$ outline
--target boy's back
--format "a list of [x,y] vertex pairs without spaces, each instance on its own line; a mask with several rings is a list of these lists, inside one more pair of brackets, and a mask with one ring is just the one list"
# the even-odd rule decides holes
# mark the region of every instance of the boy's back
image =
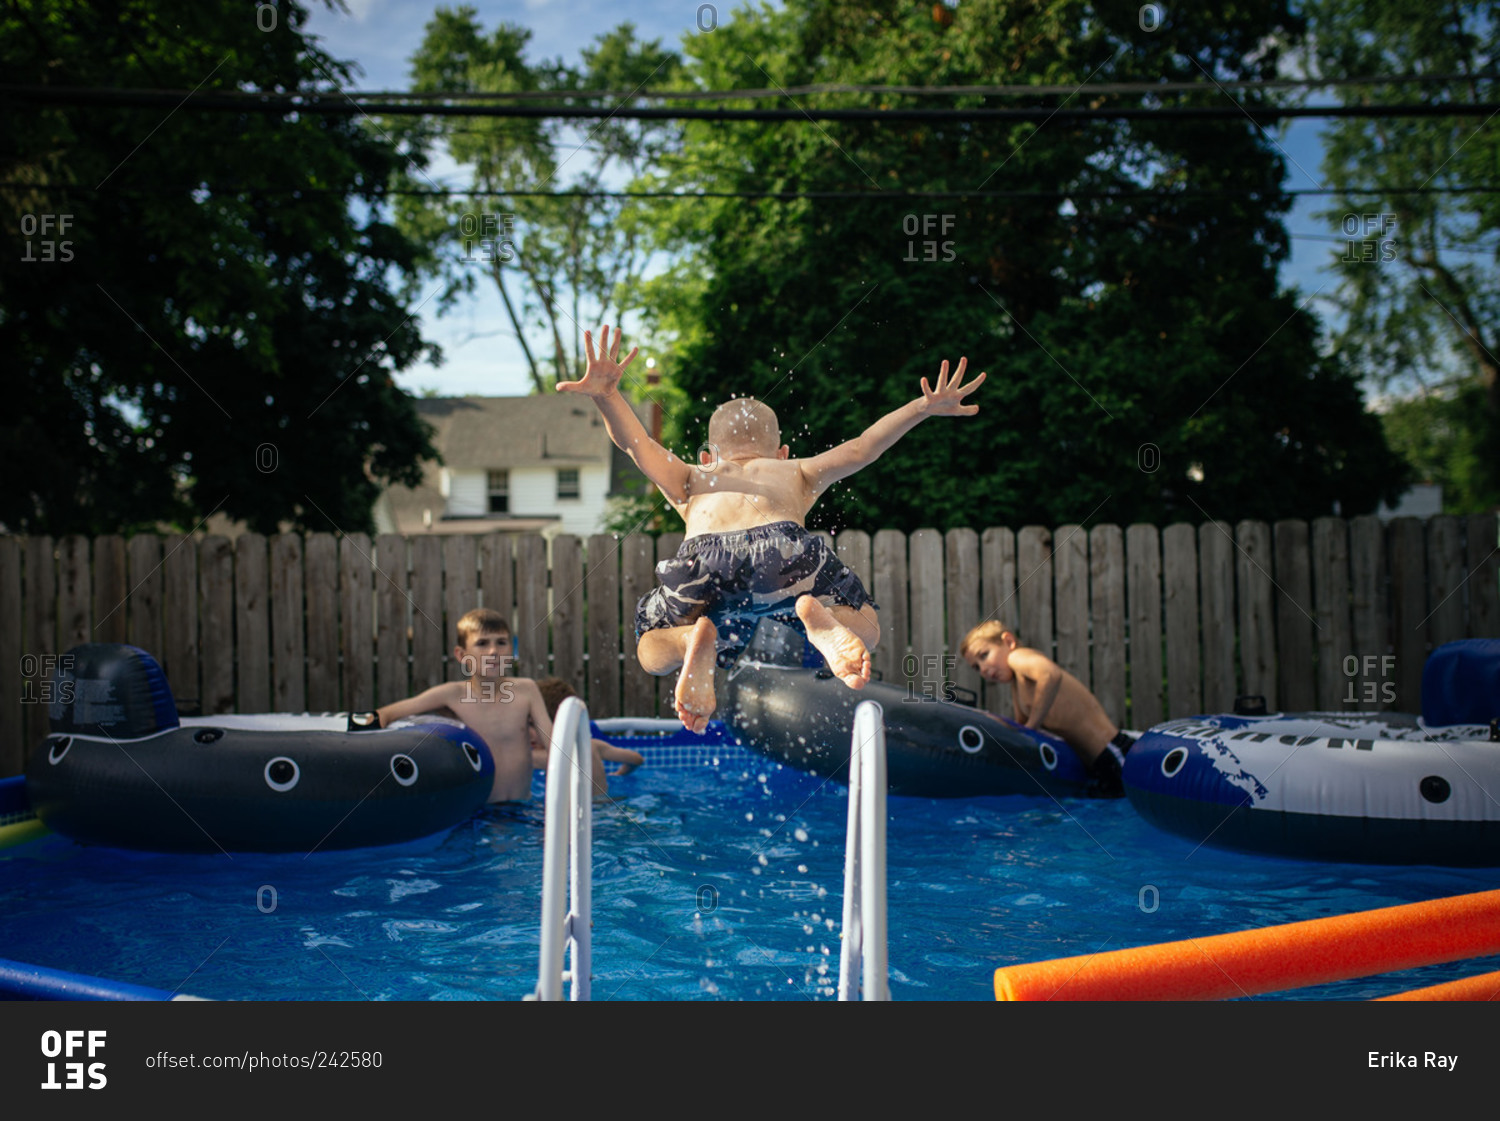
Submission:
[[[1037,650],[1019,646],[1010,652],[1009,665],[1015,673],[1012,695],[1018,721],[1033,727],[1043,727],[1087,752],[1086,760],[1090,761],[1119,731],[1095,696],[1077,677]],[[1049,695],[1048,686],[1053,678],[1056,682]],[[1044,708],[1041,714],[1036,713],[1039,703]]]
[[673,503],[685,522],[686,538],[708,533],[727,532],[786,521],[802,525],[816,497],[809,486],[803,472],[803,461],[756,456],[742,459],[718,458],[688,478],[686,500]]

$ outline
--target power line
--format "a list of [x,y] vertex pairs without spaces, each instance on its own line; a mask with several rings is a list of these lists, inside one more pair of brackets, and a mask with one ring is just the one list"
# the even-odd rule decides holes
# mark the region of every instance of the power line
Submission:
[[940,87],[897,85],[818,84],[767,89],[696,90],[456,91],[347,91],[351,97],[376,99],[403,98],[417,100],[465,99],[486,100],[526,100],[555,99],[559,97],[627,100],[727,100],[773,98],[789,95],[808,96],[828,93],[893,94],[916,96],[972,96],[1017,97],[1087,94],[1140,94],[1271,89],[1318,89],[1344,86],[1417,85],[1449,85],[1496,80],[1500,75],[1435,75],[1409,74],[1399,75],[1334,78],[1135,82],[1058,85],[977,85]]
[[911,109],[831,108],[781,109],[719,109],[465,104],[413,105],[404,101],[356,100],[348,94],[284,94],[0,85],[0,100],[13,100],[34,106],[148,107],[205,111],[255,112],[276,115],[311,113],[335,115],[442,116],[543,119],[607,119],[745,121],[918,121],[939,122],[1180,119],[1215,120],[1249,118],[1257,122],[1299,118],[1488,117],[1500,112],[1500,102],[1463,102],[1324,106],[1268,106],[1239,104],[1194,107],[1176,106],[1154,109],[1131,106],[1111,108]]
[[[1472,194],[1477,195],[1500,194],[1500,186],[1473,186],[1449,187],[1311,188],[1270,191],[1253,188],[1213,191],[1193,189],[1178,191],[1157,188],[1140,190],[966,191],[827,190],[823,191],[569,191],[400,188],[376,188],[364,193],[378,197],[491,198],[600,198],[690,200],[699,199],[760,199],[780,201],[815,200],[910,201],[951,199],[1044,200],[1061,201],[1079,199],[1120,200],[1161,199],[1167,200],[1259,198],[1272,194],[1280,196],[1355,196]],[[75,183],[51,184],[0,182],[0,190],[19,192],[74,191],[104,195],[141,194],[188,194],[201,191],[219,195],[346,195],[358,193],[353,189],[295,186],[273,187],[199,183],[181,186],[126,186],[103,189]]]
[[[1444,86],[1500,79],[1500,74],[1406,74],[1335,78],[1234,79],[1217,80],[1110,82],[1039,85],[1013,84],[938,86],[849,84],[825,83],[763,89],[601,90],[378,90],[374,91],[342,90],[335,94],[359,101],[428,100],[526,101],[531,100],[608,100],[616,102],[651,100],[750,100],[826,94],[863,94],[944,97],[951,96],[1017,97],[1181,93],[1198,92],[1216,94],[1226,90],[1281,90],[1394,85]],[[217,93],[247,99],[267,96],[254,91],[228,90]],[[133,89],[128,92],[152,93],[181,99],[183,91]],[[25,89],[85,89],[81,87],[13,87]]]

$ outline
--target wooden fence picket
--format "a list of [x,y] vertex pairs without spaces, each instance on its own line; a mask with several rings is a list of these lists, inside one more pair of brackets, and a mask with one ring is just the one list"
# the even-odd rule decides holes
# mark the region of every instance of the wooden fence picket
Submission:
[[1315,520],[1312,530],[1312,577],[1317,627],[1316,650],[1318,667],[1316,709],[1331,712],[1344,702],[1346,676],[1344,672],[1347,658],[1353,653],[1351,607],[1349,537],[1346,523],[1339,519],[1324,517]]
[[[374,547],[366,533],[343,534],[339,542],[339,567],[340,573],[338,607],[343,624],[341,628],[343,692],[341,710],[361,713],[377,707],[375,692]],[[438,683],[435,678],[421,687]]]
[[1081,525],[1065,525],[1056,530],[1053,559],[1055,586],[1054,612],[1055,658],[1058,665],[1078,678],[1086,688],[1093,689],[1089,650],[1089,568],[1087,531]]
[[1277,690],[1279,707],[1286,711],[1303,712],[1313,710],[1317,703],[1316,679],[1314,673],[1314,634],[1317,626],[1311,587],[1311,562],[1308,525],[1301,520],[1283,520],[1274,525],[1274,619],[1277,668]]
[[641,667],[637,654],[637,641],[634,628],[638,602],[654,585],[655,542],[649,534],[632,533],[625,536],[621,543],[621,556],[619,610],[622,618],[622,653],[623,713],[630,716],[653,717],[657,715],[656,687],[658,679]]
[[[25,607],[20,614],[0,617],[0,625],[5,625],[4,620],[15,619],[23,622],[23,652],[39,659],[64,653],[68,647],[60,645],[59,632],[58,567],[57,544],[49,535],[26,537],[23,551]],[[49,729],[47,706],[28,701],[23,716],[23,729],[27,754],[43,740]],[[40,672],[41,661],[32,666]]]
[[1192,525],[1177,523],[1166,528],[1162,534],[1165,637],[1167,665],[1167,716],[1174,719],[1203,713],[1201,638],[1197,532]]
[[[1017,573],[1016,535],[1010,528],[990,527],[981,534],[981,622],[995,621],[1007,626],[1014,617]],[[1010,684],[985,682],[983,689],[983,706],[988,712],[1009,717],[1013,714]]]
[[306,712],[303,546],[303,537],[297,534],[283,533],[270,538],[270,592],[272,659],[272,707],[277,712]]
[[1276,676],[1275,623],[1273,615],[1273,562],[1270,527],[1260,522],[1242,521],[1236,528],[1235,553],[1240,655],[1241,689],[1244,694],[1263,697],[1270,712],[1279,709],[1279,699]]
[[338,541],[333,534],[325,532],[307,534],[303,555],[306,605],[307,707],[312,712],[348,711],[342,707],[341,670],[339,662],[339,608],[336,590],[338,586]]
[[1469,608],[1467,637],[1500,638],[1500,528],[1495,514],[1469,516],[1466,527],[1466,551],[1467,591]]
[[[1392,634],[1394,665],[1391,671],[1395,685],[1395,707],[1401,711],[1416,712],[1420,710],[1421,673],[1428,649],[1428,625],[1430,617],[1426,593],[1426,561],[1422,522],[1414,517],[1400,517],[1392,520],[1390,528],[1390,563],[1392,598]],[[1379,670],[1382,690],[1388,678],[1383,666]]]
[[1126,726],[1136,730],[1143,730],[1161,722],[1165,716],[1163,665],[1162,560],[1160,534],[1154,525],[1134,524],[1126,532],[1127,585],[1126,594],[1129,612],[1129,710]]
[[907,655],[910,643],[910,621],[907,537],[897,530],[880,530],[875,533],[872,544],[872,582],[866,586],[876,601],[881,618],[882,638],[872,657],[873,669],[887,682],[904,682],[908,676],[905,672]]
[[934,674],[933,695],[943,696],[944,680],[949,681],[978,697],[983,683],[977,672],[962,657],[959,650],[963,636],[981,621],[981,594],[980,540],[978,533],[971,529],[950,529],[945,536],[945,591],[947,626],[946,660],[940,664],[938,673]]
[[588,642],[586,696],[591,717],[602,718],[621,716],[621,627],[619,586],[620,542],[613,534],[594,534],[587,539],[586,597],[588,606],[587,637]]
[[1089,536],[1090,609],[1092,617],[1092,636],[1090,653],[1092,690],[1111,719],[1123,727],[1127,725],[1126,667],[1127,661],[1124,533],[1117,525],[1100,525],[1091,530]]

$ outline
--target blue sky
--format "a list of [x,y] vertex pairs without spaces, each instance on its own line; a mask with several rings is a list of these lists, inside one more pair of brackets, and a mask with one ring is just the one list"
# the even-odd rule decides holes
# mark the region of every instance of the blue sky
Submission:
[[[684,34],[697,33],[698,0],[469,0],[486,31],[505,21],[531,29],[530,59],[559,57],[577,64],[581,48],[626,19],[635,24],[638,36],[679,47]],[[441,318],[422,312],[423,335],[442,346],[446,361],[440,366],[413,366],[398,381],[411,392],[427,390],[446,395],[520,395],[530,390],[519,345],[502,327],[503,311],[492,287]],[[407,59],[421,40],[424,26],[439,5],[435,0],[346,0],[347,14],[330,10],[316,0],[308,0],[312,13],[308,29],[334,57],[359,65],[356,88],[363,90],[405,89],[407,82]],[[1324,197],[1299,197],[1287,220],[1293,254],[1282,272],[1283,286],[1296,288],[1306,297],[1321,289],[1310,306],[1326,316],[1329,310],[1323,301],[1337,287],[1331,265],[1343,246],[1323,239],[1340,234],[1338,221],[1314,219],[1313,213],[1332,204]],[[1288,189],[1320,188],[1321,120],[1299,120],[1272,134],[1286,153]],[[716,0],[715,11],[723,23],[742,0]],[[437,170],[435,175],[461,187],[462,177]]]

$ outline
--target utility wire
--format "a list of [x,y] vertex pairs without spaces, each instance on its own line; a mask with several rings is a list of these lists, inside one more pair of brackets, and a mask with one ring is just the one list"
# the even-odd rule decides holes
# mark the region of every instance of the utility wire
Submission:
[[598,198],[691,200],[695,199],[848,200],[900,202],[933,199],[1105,200],[1243,198],[1256,198],[1274,194],[1280,196],[1377,196],[1390,195],[1500,194],[1500,186],[1345,188],[1313,188],[1278,190],[1251,188],[1215,191],[1194,189],[1088,190],[1022,191],[908,191],[886,190],[842,191],[570,191],[398,188],[373,188],[366,190],[300,186],[266,187],[202,183],[179,186],[131,186],[100,189],[81,184],[0,182],[0,190],[19,192],[73,191],[105,195],[136,194],[180,194],[206,191],[211,195],[350,195],[453,198]]
[[355,101],[345,94],[271,94],[2,85],[0,102],[13,101],[32,106],[132,106],[204,111],[255,112],[276,115],[314,113],[335,115],[438,116],[555,119],[606,119],[746,121],[922,121],[941,122],[1166,119],[1250,119],[1257,122],[1297,118],[1373,117],[1488,117],[1500,112],[1500,102],[1464,102],[1287,107],[1233,104],[1199,107],[1175,106],[1155,109],[1136,107],[1077,109],[1043,107],[1002,109],[872,109],[868,108],[728,109],[487,105],[465,104],[414,105],[400,101]]
[[[1263,90],[1318,89],[1348,86],[1422,85],[1456,85],[1500,79],[1500,74],[1407,74],[1336,78],[1245,79],[1208,82],[1200,80],[1037,85],[1016,84],[948,86],[817,84],[766,89],[604,90],[522,90],[500,91],[461,90],[439,91],[388,90],[378,91],[340,90],[337,95],[363,102],[370,100],[525,100],[604,99],[620,102],[634,100],[742,100],[843,93],[915,96],[966,96],[1023,97],[1087,94],[1143,94],[1193,92],[1217,93],[1226,90]],[[160,90],[131,90],[181,99],[182,91]],[[267,96],[252,91],[218,91],[235,97],[252,98]],[[14,87],[56,89],[74,87]]]

